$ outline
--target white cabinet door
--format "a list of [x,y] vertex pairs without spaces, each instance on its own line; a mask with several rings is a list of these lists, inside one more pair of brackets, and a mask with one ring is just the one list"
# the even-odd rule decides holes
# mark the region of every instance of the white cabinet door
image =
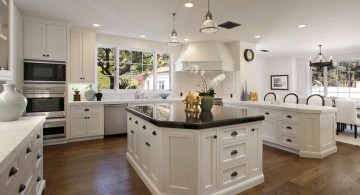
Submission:
[[160,151],[159,144],[153,141],[150,141],[150,159],[151,157],[150,164],[150,168],[149,172],[150,178],[156,186],[158,188],[159,188],[160,170]]
[[81,137],[86,136],[86,121],[85,116],[71,116],[70,119],[70,136],[73,137]]
[[274,143],[277,143],[277,121],[274,119],[265,119],[263,122],[263,139],[266,141]]
[[82,75],[84,79],[81,81],[90,82],[94,82],[95,80],[96,60],[96,56],[95,52],[96,48],[96,35],[93,33],[83,33],[82,50],[82,67],[83,65],[82,71]]
[[47,58],[48,60],[61,61],[66,61],[66,27],[61,26],[47,25],[46,26],[46,30],[47,28],[46,35],[46,44]]
[[128,150],[129,154],[133,156],[134,154],[135,144],[134,146],[135,142],[134,138],[135,130],[131,127],[133,126],[128,125],[127,130],[127,136],[128,146]]
[[70,58],[70,67],[71,65],[70,71],[71,71],[70,75],[70,80],[73,82],[78,82],[82,81],[83,76],[82,75],[82,33],[76,33],[72,32],[70,36],[70,42],[71,40],[70,49],[71,53]]
[[25,22],[24,25],[24,58],[27,59],[43,59],[41,60],[47,59],[46,56],[46,25],[44,24],[35,23],[31,22]]
[[143,136],[143,141],[141,145],[141,167],[143,171],[147,174],[150,172],[150,167],[151,155],[151,151],[150,146],[151,148],[151,144],[148,137]]
[[141,160],[141,158],[142,152],[141,154],[143,142],[142,137],[139,133],[139,132],[138,128],[135,132],[134,130],[134,143],[135,141],[134,146],[134,157],[138,164],[140,164]]
[[99,114],[95,114],[97,115],[87,115],[86,123],[87,135],[90,136],[100,135],[104,135],[103,126],[104,128],[103,123],[102,116]]
[[214,131],[204,132],[201,133],[200,139],[200,165],[199,163],[201,182],[201,194],[211,194],[216,191],[217,181],[216,183],[217,173],[217,149],[216,151],[217,143],[217,133],[215,129]]
[[195,133],[190,131],[164,131],[163,153],[164,173],[164,194],[182,194],[191,195],[195,194]]
[[261,124],[257,123],[256,124],[250,125],[250,140],[249,145],[250,151],[248,156],[249,158],[249,174],[250,176],[257,175],[262,173],[262,157],[263,145],[261,139],[262,130],[260,125]]

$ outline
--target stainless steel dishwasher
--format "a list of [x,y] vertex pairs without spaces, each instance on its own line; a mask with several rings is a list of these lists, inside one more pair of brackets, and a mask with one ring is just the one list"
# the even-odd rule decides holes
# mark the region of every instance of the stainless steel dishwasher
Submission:
[[104,107],[104,134],[106,135],[110,135],[127,133],[127,114],[126,107],[129,105],[125,104],[105,104]]

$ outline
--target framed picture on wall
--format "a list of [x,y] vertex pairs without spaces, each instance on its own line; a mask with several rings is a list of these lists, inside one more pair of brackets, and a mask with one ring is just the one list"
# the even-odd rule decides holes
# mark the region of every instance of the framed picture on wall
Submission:
[[271,75],[271,90],[288,90],[288,75]]

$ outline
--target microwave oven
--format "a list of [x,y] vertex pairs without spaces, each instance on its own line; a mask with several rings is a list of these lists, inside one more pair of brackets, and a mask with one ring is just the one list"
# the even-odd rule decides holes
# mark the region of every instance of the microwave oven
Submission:
[[27,84],[31,83],[48,84],[65,84],[66,82],[66,62],[46,61],[45,61],[24,60],[24,83]]

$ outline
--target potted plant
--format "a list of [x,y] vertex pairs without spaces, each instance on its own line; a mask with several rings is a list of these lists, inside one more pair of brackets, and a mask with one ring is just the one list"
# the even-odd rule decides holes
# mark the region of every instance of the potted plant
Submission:
[[99,89],[98,91],[95,95],[97,99],[97,101],[101,101],[103,95]]

